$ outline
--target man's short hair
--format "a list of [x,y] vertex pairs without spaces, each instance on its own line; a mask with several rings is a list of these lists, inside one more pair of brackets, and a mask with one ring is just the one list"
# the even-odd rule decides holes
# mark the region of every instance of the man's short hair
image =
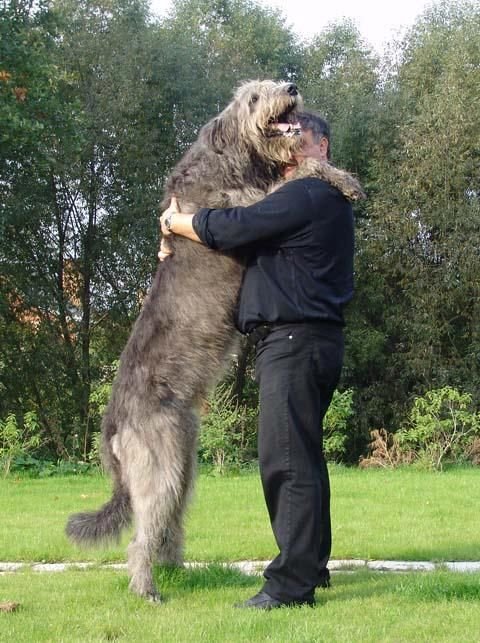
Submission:
[[305,110],[298,114],[298,120],[303,130],[307,130],[312,132],[313,139],[315,143],[319,143],[321,138],[325,137],[329,144],[327,150],[327,158],[330,159],[330,128],[326,120],[316,112],[309,110]]

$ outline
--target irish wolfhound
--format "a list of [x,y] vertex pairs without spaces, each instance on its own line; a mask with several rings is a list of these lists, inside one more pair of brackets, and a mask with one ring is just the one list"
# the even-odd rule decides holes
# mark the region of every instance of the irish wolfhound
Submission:
[[[200,244],[177,237],[174,241],[174,256],[159,266],[152,285],[122,356],[102,426],[102,460],[112,475],[114,486],[112,499],[96,512],[76,514],[70,517],[65,531],[74,542],[90,544],[118,536],[129,523],[133,514],[136,532],[128,548],[128,567],[131,590],[154,601],[159,599],[152,575],[152,563],[181,564],[183,557],[183,518],[195,471],[198,421],[197,408],[217,378],[232,347],[234,334],[234,310],[243,270],[242,262],[229,254],[212,251]],[[254,81],[241,86],[226,109],[201,129],[198,139],[175,168],[167,184],[165,204],[175,193],[183,211],[195,211],[200,207],[223,207],[253,203],[262,197],[280,177],[280,170],[300,144],[295,113],[301,103],[295,84]],[[325,163],[318,172],[330,182],[350,184],[341,173]]]

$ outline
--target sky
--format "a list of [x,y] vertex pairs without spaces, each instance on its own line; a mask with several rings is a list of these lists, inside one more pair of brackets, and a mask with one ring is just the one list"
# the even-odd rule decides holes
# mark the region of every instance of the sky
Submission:
[[[380,53],[385,47],[389,41],[402,35],[405,29],[411,26],[417,17],[429,6],[436,3],[431,0],[332,0],[325,2],[318,0],[260,0],[260,4],[281,10],[287,22],[298,35],[306,39],[319,32],[330,23],[346,18],[350,18],[354,21],[365,40]],[[153,13],[157,15],[164,15],[174,0],[151,0],[151,8]]]

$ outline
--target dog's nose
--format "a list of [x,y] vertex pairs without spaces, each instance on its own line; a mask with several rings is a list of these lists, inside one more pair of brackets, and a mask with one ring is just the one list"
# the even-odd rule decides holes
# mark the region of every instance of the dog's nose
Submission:
[[292,96],[296,96],[298,94],[297,85],[293,83],[292,83],[287,86],[287,93]]

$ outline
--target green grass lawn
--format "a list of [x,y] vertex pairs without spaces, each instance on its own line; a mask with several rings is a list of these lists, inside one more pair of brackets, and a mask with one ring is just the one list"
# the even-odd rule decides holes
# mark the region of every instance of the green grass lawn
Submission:
[[438,572],[426,574],[385,574],[361,572],[335,574],[332,589],[317,591],[317,607],[278,610],[266,613],[234,609],[233,604],[248,597],[258,590],[260,581],[233,571],[213,567],[205,570],[175,571],[157,571],[157,580],[166,602],[160,604],[148,603],[127,592],[127,579],[123,573],[103,570],[43,574],[24,572],[0,577],[0,599],[20,602],[20,608],[16,613],[0,614],[0,640],[17,642],[68,641],[156,641],[177,643],[203,641],[210,643],[269,641],[283,643],[345,642],[352,643],[375,641],[388,642],[478,642],[480,629],[480,584],[478,575]]
[[[268,641],[286,643],[349,642],[476,642],[480,640],[480,574],[462,574],[445,572],[390,574],[363,570],[335,573],[331,590],[318,590],[316,608],[283,609],[268,613],[234,609],[234,603],[246,599],[259,590],[262,580],[214,564],[205,569],[168,570],[156,568],[156,579],[165,601],[160,604],[150,604],[129,593],[126,572],[94,568],[47,574],[28,570],[0,576],[0,602],[15,601],[21,605],[15,613],[0,613],[0,641],[24,642],[59,641],[159,641],[163,643]],[[480,499],[480,469],[458,469],[436,474],[412,470],[370,471],[331,467],[335,558],[458,560],[480,559],[479,513]],[[97,507],[109,497],[108,479],[84,476],[32,480],[12,477],[0,481],[0,560],[21,561],[59,561],[63,560],[124,561],[127,534],[121,546],[96,552],[78,550],[68,543],[62,532],[68,513]],[[270,558],[276,552],[263,503],[257,473],[221,478],[201,474],[187,523],[187,559],[209,561]]]
[[[480,469],[456,469],[437,474],[412,470],[364,470],[331,467],[333,533],[334,537],[333,558],[348,558],[430,560],[480,560]],[[102,550],[80,550],[69,544],[62,532],[69,513],[98,507],[109,497],[110,481],[99,476],[78,476],[30,480],[12,477],[0,481],[0,560],[21,561],[60,561],[69,560],[124,561],[127,534],[120,546]],[[188,516],[186,559],[191,560],[214,561],[229,561],[247,559],[269,559],[276,551],[263,502],[258,474],[254,472],[234,477],[199,476],[195,497]]]

